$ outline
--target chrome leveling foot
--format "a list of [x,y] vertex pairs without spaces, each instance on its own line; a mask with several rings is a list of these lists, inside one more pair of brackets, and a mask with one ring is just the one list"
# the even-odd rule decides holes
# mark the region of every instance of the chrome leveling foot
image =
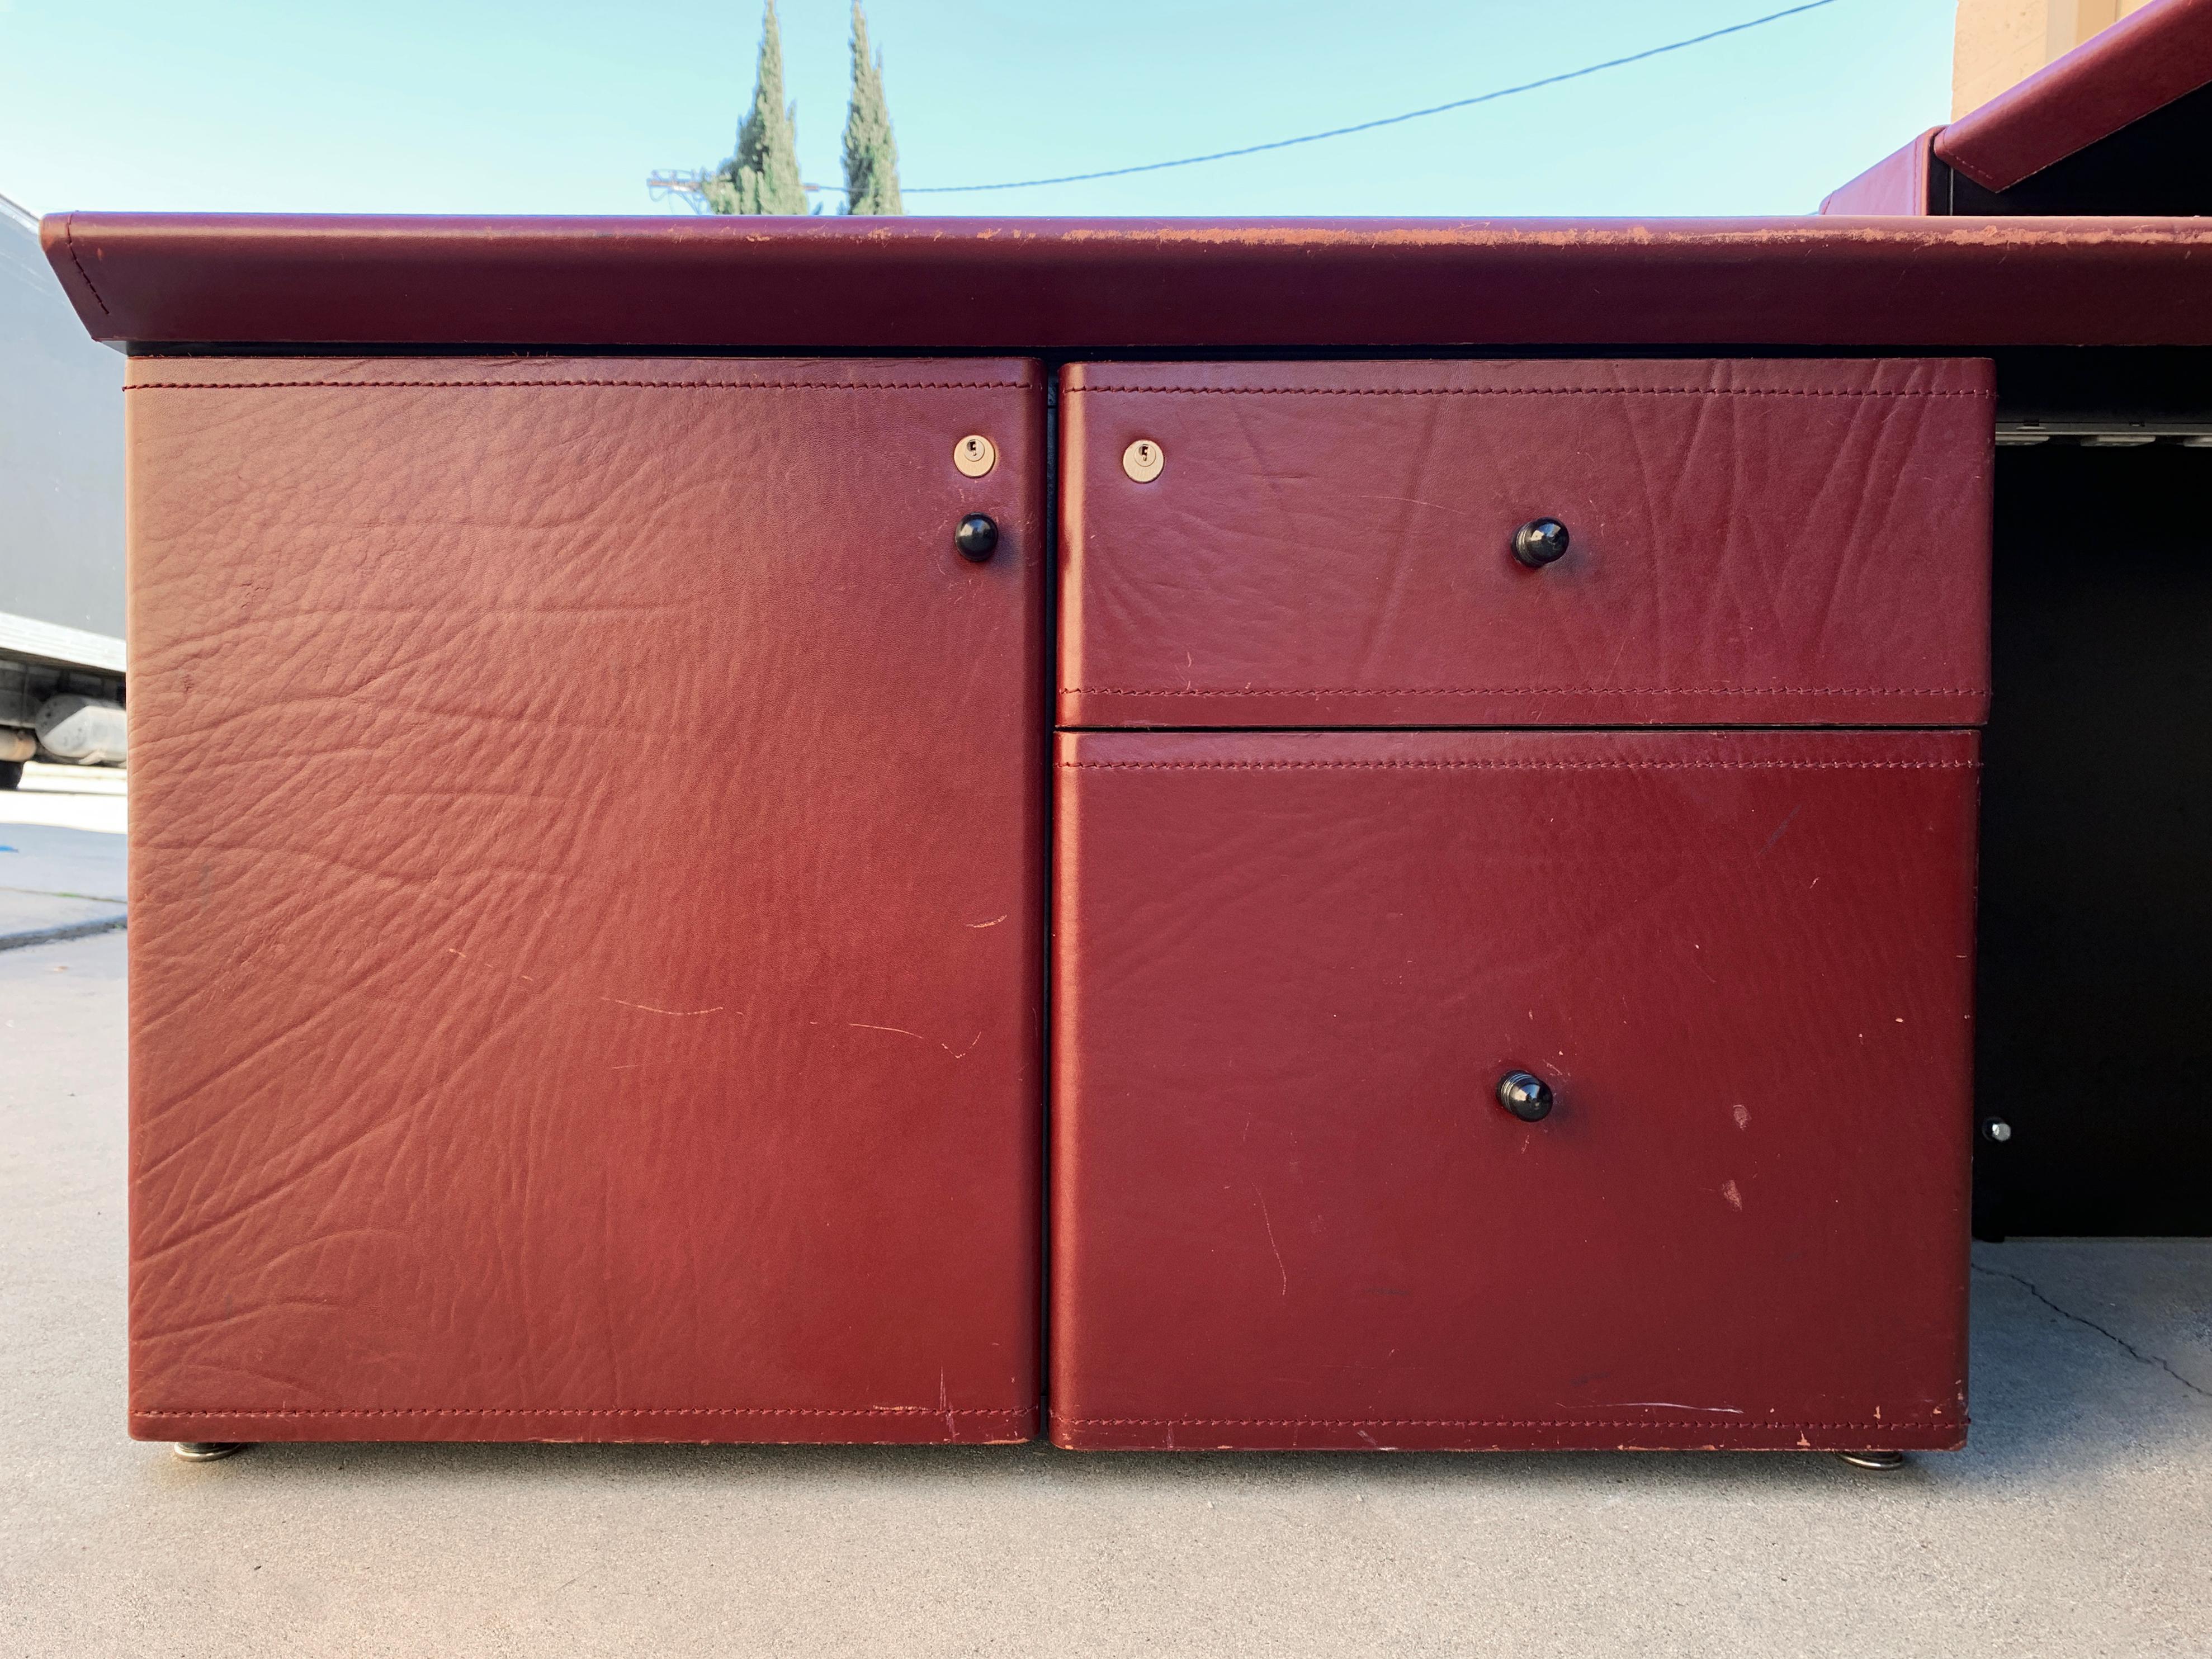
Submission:
[[222,1460],[247,1449],[249,1443],[173,1443],[173,1454],[179,1459],[190,1462],[206,1462]]
[[1906,1467],[1907,1462],[1905,1453],[1895,1451],[1845,1451],[1834,1454],[1843,1462],[1857,1468],[1880,1472],[1893,1472]]

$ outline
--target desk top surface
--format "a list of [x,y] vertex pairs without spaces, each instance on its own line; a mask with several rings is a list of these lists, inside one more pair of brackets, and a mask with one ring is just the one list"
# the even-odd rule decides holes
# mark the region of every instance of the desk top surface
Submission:
[[2094,218],[1203,221],[895,218],[429,218],[70,213],[43,222],[44,247],[79,314],[95,337],[143,349],[347,346],[742,351],[1139,352],[1774,347],[1979,349],[2008,345],[2212,345],[2212,220]]

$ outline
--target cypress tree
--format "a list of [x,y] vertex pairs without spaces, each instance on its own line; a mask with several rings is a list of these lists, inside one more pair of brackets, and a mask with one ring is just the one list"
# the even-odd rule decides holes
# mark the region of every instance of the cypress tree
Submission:
[[883,87],[881,52],[870,60],[865,16],[859,0],[854,0],[852,23],[852,89],[843,139],[844,178],[847,189],[844,212],[854,215],[900,215],[904,212],[897,176],[896,152]]
[[780,33],[774,0],[767,0],[752,106],[738,131],[735,152],[702,186],[708,207],[717,214],[805,214],[808,210],[796,155],[795,104],[785,105]]

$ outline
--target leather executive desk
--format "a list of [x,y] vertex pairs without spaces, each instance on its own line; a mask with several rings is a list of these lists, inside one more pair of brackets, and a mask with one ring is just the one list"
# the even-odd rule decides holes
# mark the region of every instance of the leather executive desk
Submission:
[[132,869],[131,1433],[179,1442],[384,1438],[1007,1442],[1045,1433],[1066,1446],[1955,1448],[1964,1438],[1980,728],[1990,710],[1993,443],[2006,377],[2043,374],[2031,348],[2201,345],[2212,337],[2207,238],[2186,222],[1402,226],[172,220],[50,219],[48,251],[94,331],[128,343]]

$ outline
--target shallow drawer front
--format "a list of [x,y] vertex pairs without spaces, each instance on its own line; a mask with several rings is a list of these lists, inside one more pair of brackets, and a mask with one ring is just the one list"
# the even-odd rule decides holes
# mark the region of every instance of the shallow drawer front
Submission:
[[[1952,360],[1077,365],[1066,369],[1060,722],[1073,726],[1735,724],[1960,725],[1981,720],[1986,702],[1988,526],[1993,420],[1989,363]],[[1514,554],[1516,531],[1546,518],[1566,527],[1565,556],[1534,568]]]
[[[1042,380],[1027,362],[140,360],[131,370],[131,1429],[144,1437],[988,1441],[1032,1432],[1036,1390],[1042,857]],[[953,527],[974,512],[1000,526],[988,563],[959,556]],[[997,464],[971,478],[954,453],[967,435],[991,440]]]
[[[1072,735],[1061,738],[1054,1052],[1052,1432],[1067,1446],[1952,1446],[1963,1437],[1975,735],[1970,732],[1736,732]],[[1550,1115],[1526,1122],[1498,1103],[1499,1079],[1518,1070],[1553,1091]]]

